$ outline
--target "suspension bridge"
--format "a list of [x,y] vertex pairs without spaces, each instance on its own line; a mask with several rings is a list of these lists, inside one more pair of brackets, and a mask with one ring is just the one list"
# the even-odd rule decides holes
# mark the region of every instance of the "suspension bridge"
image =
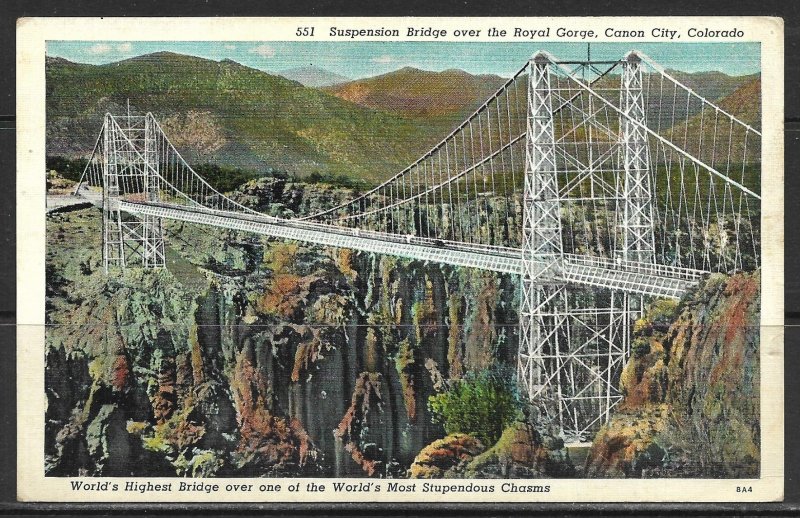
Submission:
[[521,390],[544,417],[557,425],[568,442],[588,441],[623,396],[618,389],[619,373],[630,354],[632,326],[652,298],[679,298],[709,273],[754,270],[760,263],[760,130],[692,90],[643,53],[633,51],[615,61],[563,61],[539,51],[491,97],[423,156],[379,185],[320,212],[295,218],[280,218],[262,214],[213,189],[180,155],[153,115],[107,115],[88,164],[75,192],[103,208],[103,261],[106,271],[133,266],[165,267],[165,219],[464,267],[520,275],[518,378]]

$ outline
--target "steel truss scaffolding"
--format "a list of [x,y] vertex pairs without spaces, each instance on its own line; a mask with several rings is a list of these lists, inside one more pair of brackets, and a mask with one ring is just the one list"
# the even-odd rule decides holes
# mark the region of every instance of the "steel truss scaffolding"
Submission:
[[624,179],[621,183],[623,210],[618,212],[620,219],[618,226],[622,234],[621,249],[618,253],[623,260],[651,263],[655,262],[654,228],[648,137],[644,129],[646,121],[642,82],[641,59],[635,52],[629,52],[622,63],[620,97],[621,101],[620,130],[624,169]]
[[[539,411],[539,418],[556,424],[567,442],[585,442],[608,418],[611,410],[623,397],[617,386],[620,372],[629,355],[632,323],[643,310],[643,297],[630,294],[638,290],[591,290],[576,288],[576,284],[604,286],[582,269],[592,262],[605,264],[608,272],[624,264],[636,263],[648,269],[654,260],[652,202],[647,137],[637,124],[645,123],[639,58],[631,52],[622,63],[620,99],[624,112],[619,118],[618,147],[621,157],[614,196],[622,210],[616,210],[620,235],[615,260],[570,258],[564,253],[561,224],[562,211],[571,193],[559,189],[558,156],[565,156],[569,163],[580,163],[580,156],[569,156],[570,148],[562,144],[556,134],[553,107],[560,101],[553,92],[566,90],[563,84],[555,82],[551,59],[544,53],[537,53],[530,62],[523,218],[522,266],[518,374],[525,394]],[[607,126],[593,119],[597,112],[590,106],[589,112],[582,112],[584,127],[594,126],[613,134]],[[613,287],[622,287],[623,282],[616,282]],[[563,279],[575,283],[568,287]]]
[[114,117],[107,113],[104,119],[102,139],[104,161],[102,170],[103,192],[103,264],[106,272],[113,267],[123,268],[135,264],[150,268],[165,267],[163,225],[161,217],[146,215],[138,217],[120,210],[120,202],[124,197],[139,194],[143,201],[156,201],[158,197],[158,154],[152,117],[130,115]]

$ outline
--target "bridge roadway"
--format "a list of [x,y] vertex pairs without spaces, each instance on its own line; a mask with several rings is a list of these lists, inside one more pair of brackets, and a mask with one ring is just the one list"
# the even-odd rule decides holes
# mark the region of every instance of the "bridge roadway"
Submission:
[[[520,275],[522,271],[521,251],[517,249],[465,243],[362,230],[283,218],[216,210],[200,206],[194,207],[166,203],[119,201],[119,209],[130,214],[155,216],[167,219],[243,231],[280,238],[414,259]],[[612,289],[633,293],[677,299],[700,280],[705,272],[691,269],[570,254],[565,254],[558,280],[566,283]],[[85,191],[82,195],[97,205],[100,200]]]

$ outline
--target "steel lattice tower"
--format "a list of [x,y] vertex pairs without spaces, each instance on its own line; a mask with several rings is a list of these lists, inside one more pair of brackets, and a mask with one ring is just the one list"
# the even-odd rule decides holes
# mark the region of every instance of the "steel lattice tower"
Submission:
[[[124,217],[119,204],[124,195],[138,194],[151,203],[158,200],[158,149],[154,121],[151,116],[137,116],[113,117],[107,114],[104,120],[102,143],[104,148],[103,181],[103,261],[106,273],[112,267],[124,268],[132,262],[137,262],[146,267],[163,267],[165,263],[163,224],[161,218],[147,215],[139,218],[128,215]],[[125,127],[120,126],[118,120],[122,120]]]
[[645,110],[642,83],[641,58],[631,51],[625,57],[622,64],[620,104],[624,116],[620,115],[620,129],[624,168],[624,180],[622,184],[622,192],[623,208],[618,226],[622,233],[621,248],[618,253],[622,260],[649,263],[655,263],[654,229],[648,138],[645,129]]
[[540,405],[547,414],[553,411],[551,401],[561,402],[560,380],[552,380],[561,373],[562,360],[560,353],[561,332],[565,326],[567,301],[565,285],[555,280],[563,258],[562,234],[556,164],[555,133],[548,57],[540,52],[530,62],[523,202],[522,279],[520,318],[519,374],[521,386],[532,403],[542,399],[544,404]]
[[[540,411],[540,418],[557,424],[568,441],[585,442],[599,424],[607,421],[611,409],[623,398],[616,385],[619,372],[629,355],[631,325],[643,306],[642,299],[624,292],[588,293],[570,288],[558,280],[564,263],[562,224],[567,198],[559,190],[558,154],[569,152],[559,146],[554,120],[554,104],[552,64],[547,54],[538,52],[530,62],[523,207],[522,273],[518,367],[520,383],[526,396]],[[621,261],[650,263],[654,262],[653,223],[647,133],[643,130],[645,113],[639,57],[632,53],[625,58],[621,77],[620,102],[624,115],[620,115],[619,142],[621,165],[617,182],[618,222],[617,256]]]

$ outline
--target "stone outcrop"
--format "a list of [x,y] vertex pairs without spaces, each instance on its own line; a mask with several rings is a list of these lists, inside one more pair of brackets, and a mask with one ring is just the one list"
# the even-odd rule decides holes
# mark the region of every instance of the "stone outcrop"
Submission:
[[451,434],[442,439],[438,439],[422,449],[413,462],[409,470],[409,478],[452,478],[463,472],[469,462],[485,450],[484,445],[478,440],[466,434]]
[[610,423],[597,434],[586,464],[586,475],[592,476],[662,477],[667,476],[712,477],[750,477],[758,475],[760,434],[759,417],[759,342],[760,274],[713,275],[698,289],[683,300],[677,308],[670,309],[662,302],[637,323],[632,358],[626,366],[620,382],[625,398]]
[[574,476],[575,470],[564,447],[564,443],[561,439],[541,432],[528,422],[517,422],[507,428],[496,444],[470,461],[466,467],[466,476],[481,478],[562,478]]
[[528,422],[518,421],[507,427],[497,442],[487,449],[480,441],[466,434],[452,434],[433,442],[421,450],[409,469],[409,477],[414,478],[563,478],[575,476],[575,470],[564,447],[563,441],[555,437],[543,434]]

